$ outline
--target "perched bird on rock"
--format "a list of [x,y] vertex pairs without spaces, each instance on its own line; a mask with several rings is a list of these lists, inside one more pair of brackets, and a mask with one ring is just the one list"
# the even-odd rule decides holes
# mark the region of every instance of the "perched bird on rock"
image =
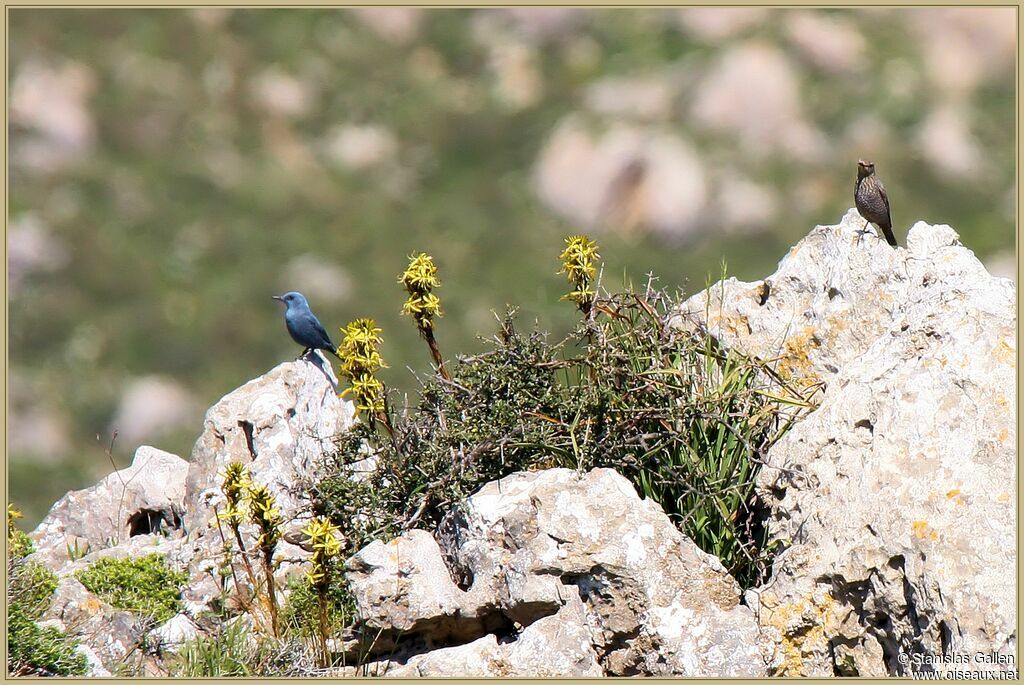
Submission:
[[865,231],[868,223],[875,223],[880,228],[889,244],[895,247],[897,243],[892,227],[889,201],[882,182],[875,175],[874,162],[858,160],[858,175],[855,190],[855,201],[856,207],[861,216],[866,219]]
[[323,349],[337,355],[337,349],[318,319],[312,312],[305,297],[299,292],[291,291],[279,296],[275,295],[272,299],[276,299],[286,304],[285,317],[286,327],[293,340],[305,348],[300,358],[312,350]]

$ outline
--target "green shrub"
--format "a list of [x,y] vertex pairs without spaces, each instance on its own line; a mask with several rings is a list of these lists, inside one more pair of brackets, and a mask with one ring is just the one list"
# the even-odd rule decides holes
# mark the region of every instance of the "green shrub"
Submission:
[[27,617],[34,620],[42,616],[49,607],[58,583],[57,575],[43,565],[37,562],[23,562],[12,566],[10,580],[12,601],[19,604]]
[[41,564],[34,562],[12,564],[9,578],[8,597],[8,673],[19,676],[30,675],[83,675],[86,671],[86,661],[84,656],[76,651],[78,641],[55,627],[41,628],[35,623],[49,607],[58,582],[56,575]]
[[[408,528],[435,526],[442,515],[486,482],[519,470],[561,466],[585,470],[596,467],[613,467],[630,479],[644,495],[655,500],[702,549],[719,557],[744,588],[755,584],[766,571],[765,531],[757,522],[753,485],[765,452],[810,404],[806,390],[790,387],[763,362],[720,350],[713,339],[667,328],[665,321],[678,300],[649,287],[642,295],[628,292],[599,297],[572,336],[554,345],[539,331],[525,337],[515,330],[512,315],[506,317],[488,352],[450,364],[451,382],[436,375],[423,380],[420,403],[393,418],[394,438],[380,434],[374,426],[361,423],[337,438],[337,450],[326,457],[320,480],[306,484],[316,513],[327,515],[343,530],[350,553],[375,539],[388,539]],[[379,456],[381,466],[364,481],[353,480],[347,466],[367,456],[367,446]]]
[[11,557],[23,557],[33,553],[35,551],[34,544],[29,536],[21,530],[14,530],[8,539],[9,545],[8,549]]
[[176,677],[201,678],[220,677],[306,677],[324,674],[315,667],[309,651],[301,641],[287,636],[283,638],[273,638],[264,633],[253,631],[242,622],[218,625],[212,634],[188,641],[168,662],[169,675]]
[[89,591],[99,596],[115,607],[132,611],[147,616],[160,623],[172,618],[180,609],[180,588],[187,580],[187,574],[170,569],[166,564],[163,555],[152,554],[137,558],[126,558],[122,559],[104,558],[77,572],[75,576]]
[[76,651],[79,642],[57,628],[51,627],[41,628],[30,618],[23,605],[13,601],[8,608],[8,672],[13,675],[61,676],[84,675],[87,668],[87,662],[84,655]]

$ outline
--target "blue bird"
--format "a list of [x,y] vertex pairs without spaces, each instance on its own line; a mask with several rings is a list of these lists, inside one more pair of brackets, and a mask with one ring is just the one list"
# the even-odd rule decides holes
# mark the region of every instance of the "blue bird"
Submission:
[[305,348],[300,358],[312,350],[323,349],[337,355],[337,349],[318,319],[312,312],[305,297],[299,292],[291,291],[279,296],[275,295],[272,299],[276,299],[286,304],[285,317],[286,327],[293,340]]

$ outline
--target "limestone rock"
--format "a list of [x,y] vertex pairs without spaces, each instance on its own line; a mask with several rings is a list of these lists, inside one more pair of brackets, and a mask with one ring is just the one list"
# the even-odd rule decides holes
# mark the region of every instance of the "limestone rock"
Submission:
[[368,672],[373,675],[381,675],[389,677],[493,677],[506,674],[497,672],[501,653],[501,648],[494,634],[487,634],[467,644],[436,649],[411,658],[403,665],[390,662],[384,664],[376,662],[369,667]]
[[524,629],[517,639],[511,642],[499,641],[494,634],[488,634],[468,644],[438,649],[411,657],[406,664],[378,671],[390,677],[530,677],[539,678],[562,677],[595,677],[605,675],[591,642],[580,600],[566,605],[557,614],[540,619]]
[[206,412],[203,432],[194,446],[186,484],[186,528],[190,534],[202,534],[212,514],[211,504],[218,501],[224,469],[233,461],[244,463],[255,481],[266,485],[276,498],[283,517],[287,520],[302,506],[290,490],[302,478],[312,475],[317,460],[332,449],[332,440],[354,423],[353,405],[337,396],[337,382],[330,363],[317,352],[294,362],[284,363],[228,394]]
[[365,547],[347,562],[347,572],[362,620],[374,632],[381,630],[398,631],[404,634],[427,633],[435,641],[463,640],[484,634],[491,628],[497,628],[501,621],[495,614],[495,606],[482,592],[468,593],[456,586],[447,569],[438,544],[428,531],[413,530],[387,543],[377,541]]
[[86,675],[90,677],[113,677],[112,673],[104,667],[98,656],[92,648],[84,644],[80,644],[76,647],[76,651],[86,657],[87,670]]
[[30,59],[19,65],[12,75],[10,114],[12,123],[28,128],[30,134],[24,137],[19,136],[16,147],[12,152],[12,161],[16,166],[44,174],[61,170],[88,154],[96,139],[96,123],[88,102],[97,88],[97,75],[93,68],[81,62],[65,61],[59,64],[51,64],[41,59]]
[[148,375],[128,381],[111,424],[111,430],[117,430],[123,444],[133,445],[142,440],[154,440],[176,429],[194,426],[201,415],[201,407],[186,387],[170,378],[154,375]]
[[753,40],[726,48],[708,68],[694,94],[688,119],[710,131],[735,138],[750,158],[757,159],[784,157],[807,163],[817,162],[827,157],[828,145],[823,135],[803,113],[799,74],[787,56],[775,46],[760,40]]
[[107,476],[92,487],[70,492],[58,501],[31,535],[40,555],[51,560],[50,566],[59,565],[68,559],[68,546],[95,551],[138,535],[148,535],[152,533],[174,534],[181,529],[186,474],[189,464],[175,455],[147,446],[142,446],[136,452],[130,466]]
[[766,359],[780,358],[776,367],[795,383],[821,379],[827,385],[820,406],[770,450],[759,480],[759,493],[771,511],[770,533],[787,548],[776,558],[770,583],[746,595],[766,634],[775,637],[780,649],[774,666],[780,673],[818,676],[831,674],[908,675],[898,655],[992,652],[1016,655],[1015,521],[1016,511],[1015,288],[1010,281],[990,276],[971,251],[961,245],[953,228],[917,223],[911,228],[904,248],[893,249],[870,234],[857,241],[862,219],[852,209],[838,226],[818,226],[782,260],[776,273],[758,284],[727,280],[688,300],[673,323],[707,329],[725,344]]
[[557,126],[541,152],[534,170],[534,186],[541,200],[556,213],[591,230],[652,231],[668,237],[681,238],[701,230],[703,213],[708,193],[707,174],[695,149],[690,141],[656,127],[614,122],[600,135],[590,131],[580,115],[569,115]]
[[149,627],[146,619],[135,613],[115,608],[91,593],[72,575],[62,579],[55,592],[51,606],[43,616],[49,619],[59,619],[67,628],[68,633],[79,637],[98,663],[90,667],[97,673],[102,669],[113,671],[118,663],[133,650]]
[[[642,500],[626,479],[607,468],[581,473],[565,469],[518,473],[485,485],[446,516],[435,535],[417,530],[366,546],[349,560],[347,574],[358,608],[362,634],[337,636],[330,648],[369,658],[360,669],[342,668],[337,674],[413,676],[592,676],[907,675],[900,655],[998,654],[1016,658],[1015,286],[990,275],[949,226],[914,225],[899,249],[889,247],[851,210],[838,225],[817,227],[781,261],[775,274],[753,284],[727,279],[682,304],[669,323],[676,328],[710,333],[723,345],[770,361],[789,385],[820,388],[817,407],[769,450],[757,484],[769,532],[780,545],[769,582],[742,595],[718,559],[699,550],[652,501]],[[229,462],[239,461],[274,494],[286,526],[274,560],[280,588],[309,558],[293,536],[307,521],[302,486],[355,417],[351,404],[340,400],[329,362],[315,354],[277,367],[229,394],[209,410],[190,463],[150,447],[139,448],[131,466],[60,500],[32,535],[38,550],[30,557],[55,570],[59,581],[51,606],[40,619],[81,638],[94,676],[108,673],[144,643],[157,653],[144,655],[147,672],[158,673],[161,656],[212,625],[211,606],[233,610],[228,575],[220,572],[223,541],[209,524],[221,503],[220,476]],[[172,567],[189,570],[183,612],[160,627],[88,593],[73,573],[101,557],[139,556],[162,553]],[[377,465],[372,456],[351,468],[355,479]]]
[[610,673],[634,673],[654,675],[763,675],[764,662],[757,643],[757,629],[749,610],[739,604],[739,588],[717,559],[703,552],[673,525],[660,507],[650,500],[641,500],[629,481],[611,469],[596,469],[584,475],[564,468],[516,474],[488,484],[468,499],[449,537],[448,554],[474,579],[473,586],[486,583],[501,600],[504,613],[522,624],[553,613],[577,593],[583,601],[594,645]]
[[[440,549],[424,531],[413,531],[388,544],[373,543],[353,558],[348,576],[360,611],[371,631],[390,624],[442,644],[456,637],[450,626],[450,616],[473,617],[475,624],[462,622],[461,641],[479,638],[436,656],[411,657],[400,674],[475,675],[458,671],[474,652],[482,650],[492,665],[478,667],[487,675],[538,675],[529,669],[543,667],[543,673],[585,675],[597,673],[664,675],[762,675],[766,672],[753,613],[739,603],[739,588],[717,559],[700,551],[651,500],[641,500],[627,480],[612,470],[598,468],[583,476],[565,468],[517,474],[483,486],[445,524]],[[510,638],[509,645],[480,640],[488,630],[503,629]],[[468,589],[460,590],[439,557],[442,549],[458,578],[471,579]],[[405,549],[403,566],[394,559]]]
[[765,23],[769,17],[767,8],[745,7],[687,7],[678,10],[676,14],[679,25],[685,32],[697,40],[719,44],[725,40],[746,32]]
[[[29,558],[44,563],[58,574],[59,582],[46,618],[59,620],[89,648],[103,668],[113,671],[120,659],[143,643],[159,652],[176,650],[185,640],[199,634],[195,622],[225,591],[219,567],[223,556],[223,543],[216,530],[209,528],[214,506],[224,500],[219,488],[223,468],[232,460],[246,464],[253,480],[267,485],[275,496],[285,524],[285,535],[292,535],[304,526],[304,503],[297,492],[301,480],[312,475],[318,460],[332,448],[332,439],[355,421],[351,403],[338,399],[335,380],[330,365],[318,353],[294,362],[283,364],[226,396],[207,412],[205,430],[194,448],[191,463],[151,447],[140,447],[130,467],[110,475],[91,488],[69,493],[54,506],[32,536],[38,550]],[[187,612],[158,627],[130,612],[118,610],[88,592],[74,577],[75,572],[103,557],[138,557],[153,553],[162,554],[173,568],[188,570],[189,579],[182,593]],[[300,572],[310,553],[282,538],[275,552],[275,576],[282,591],[290,575]],[[372,468],[372,458],[352,467],[357,478],[361,469]],[[253,542],[255,533],[247,523],[243,533]]]
[[147,643],[151,644],[153,648],[163,651],[173,652],[178,650],[188,641],[195,638],[199,635],[199,629],[187,614],[179,613],[157,628],[149,632],[147,636]]

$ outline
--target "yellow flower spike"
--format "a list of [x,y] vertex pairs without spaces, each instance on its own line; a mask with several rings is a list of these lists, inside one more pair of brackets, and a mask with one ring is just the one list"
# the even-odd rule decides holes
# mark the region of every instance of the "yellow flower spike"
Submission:
[[404,285],[409,295],[402,309],[402,314],[412,316],[421,332],[425,332],[433,327],[433,318],[441,316],[440,299],[430,291],[441,285],[437,275],[437,268],[429,254],[425,253],[421,253],[411,257],[409,265],[406,270],[399,278],[399,282]]
[[378,328],[374,320],[367,318],[360,318],[349,323],[342,330],[349,342],[354,345],[359,344],[367,346],[373,346],[378,345],[383,342],[379,334],[383,330]]
[[431,290],[441,285],[437,275],[437,268],[429,254],[422,252],[411,257],[408,267],[398,280],[404,285],[408,293],[408,297],[402,308],[402,314],[413,318],[420,333],[430,349],[436,367],[441,376],[447,380],[452,380],[446,369],[434,335],[434,318],[442,316],[440,300]]
[[251,483],[248,471],[241,462],[232,462],[227,465],[224,472],[221,489],[226,498],[225,511],[218,515],[220,519],[226,521],[233,526],[239,525],[243,518],[242,503],[245,496],[245,491]]
[[320,517],[310,522],[302,532],[310,537],[309,544],[313,551],[311,562],[311,569],[305,573],[307,579],[312,585],[320,587],[326,586],[329,576],[329,560],[340,554],[342,546],[336,535],[340,530],[326,517]]
[[218,519],[234,524],[240,524],[242,520],[243,516],[242,512],[236,507],[232,503],[228,502],[225,506],[225,510],[218,515]]
[[303,530],[302,528],[302,533],[308,537],[315,538],[320,524],[320,519],[313,519]]
[[377,412],[384,409],[384,385],[372,375],[380,369],[387,367],[376,348],[382,343],[381,332],[373,319],[361,318],[351,322],[341,329],[344,337],[337,354],[342,359],[341,370],[351,386],[342,392],[341,397],[351,392],[355,397],[359,411]]
[[23,514],[12,504],[9,504],[7,510],[7,514],[8,536],[9,538],[13,536],[16,529],[15,521],[18,519],[23,518]]
[[410,262],[404,273],[399,277],[399,281],[411,292],[418,291],[426,291],[441,285],[437,275],[437,268],[429,254],[421,252],[417,255],[410,257]]
[[239,462],[231,462],[226,466],[223,478],[222,490],[230,499],[232,495],[240,493],[250,483],[248,472],[244,465]]
[[276,507],[276,502],[274,497],[264,485],[253,485],[249,486],[247,494],[250,505],[250,513],[252,522],[257,525],[260,531],[258,543],[263,548],[273,547],[280,538],[281,534],[280,527],[283,521],[280,516],[280,512]]
[[433,325],[432,318],[443,316],[439,297],[432,293],[411,295],[403,305],[402,314],[412,316],[416,319],[418,324],[428,328]]
[[594,297],[594,293],[589,287],[596,274],[596,261],[600,259],[597,243],[584,235],[574,235],[565,238],[566,247],[560,256],[562,263],[559,273],[564,273],[575,289],[561,299],[573,300],[582,311],[587,312]]
[[572,280],[577,280],[584,275],[590,277],[596,274],[594,263],[600,256],[597,251],[597,243],[593,241],[583,234],[566,237],[565,242],[567,246],[560,256],[562,263],[562,268],[559,273],[566,272]]

